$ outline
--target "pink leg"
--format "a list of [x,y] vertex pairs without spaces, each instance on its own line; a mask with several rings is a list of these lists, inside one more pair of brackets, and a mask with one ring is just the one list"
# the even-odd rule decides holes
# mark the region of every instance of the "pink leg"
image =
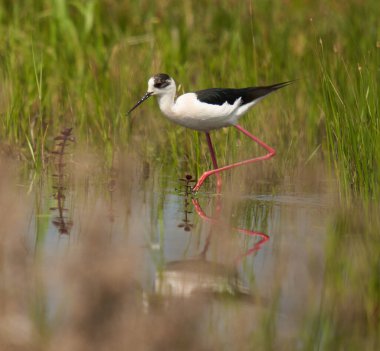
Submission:
[[[218,169],[218,166],[215,153],[211,140],[210,134],[207,132],[206,131],[206,136],[207,142],[211,156],[214,169]],[[217,192],[220,193],[222,184],[222,180],[220,174],[218,173],[216,174],[217,178]]]
[[[246,160],[242,161],[229,165],[204,172],[193,189],[194,192],[198,191],[200,187],[201,187],[203,183],[210,175],[217,174],[220,172],[239,166],[255,162],[266,160],[272,157],[276,154],[275,150],[253,135],[239,125],[234,125],[237,129],[257,143],[268,151],[266,155]],[[216,162],[215,155],[213,151],[211,153],[212,145],[211,146],[210,151],[213,159],[213,163],[215,168]],[[207,138],[209,141],[210,136],[206,132]],[[211,138],[210,141],[211,144]]]

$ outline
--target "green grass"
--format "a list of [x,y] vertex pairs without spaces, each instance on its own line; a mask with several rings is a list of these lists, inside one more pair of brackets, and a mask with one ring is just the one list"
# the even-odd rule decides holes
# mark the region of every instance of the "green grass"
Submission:
[[[218,86],[243,86],[272,83],[297,78],[297,83],[269,97],[240,122],[278,150],[276,173],[279,177],[288,169],[311,161],[320,162],[328,159],[338,175],[342,196],[353,195],[369,199],[378,197],[379,160],[380,156],[378,84],[379,78],[379,39],[378,21],[380,10],[376,0],[321,3],[317,1],[236,2],[231,0],[217,1],[159,1],[93,1],[35,0],[27,5],[2,1],[0,5],[0,34],[3,39],[0,44],[0,136],[4,143],[14,145],[34,169],[45,168],[47,151],[51,149],[54,136],[64,127],[73,127],[78,141],[96,148],[110,160],[116,147],[131,147],[152,161],[173,166],[182,174],[183,168],[199,174],[205,167],[203,136],[172,125],[162,118],[155,103],[148,102],[136,112],[133,124],[124,114],[145,91],[147,78],[157,72],[164,71],[175,77],[182,91]],[[215,133],[214,139],[221,165],[237,155],[237,146],[239,139],[245,146],[245,140],[233,130]]]
[[379,120],[379,91],[378,87],[379,77],[380,53],[373,40],[371,49],[356,62],[347,62],[347,58],[338,53],[335,57],[325,59],[322,42],[323,100],[323,104],[326,117],[327,142],[330,157],[342,181],[342,190],[347,199],[351,194],[357,197],[363,196],[370,199],[378,198],[380,189],[378,184],[379,176],[380,147],[379,133],[380,129]]

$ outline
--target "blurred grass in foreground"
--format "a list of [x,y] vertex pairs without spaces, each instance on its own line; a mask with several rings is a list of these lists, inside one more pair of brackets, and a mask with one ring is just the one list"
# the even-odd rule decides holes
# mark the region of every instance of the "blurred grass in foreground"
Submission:
[[[379,67],[379,25],[380,11],[377,0],[337,2],[301,1],[181,1],[89,1],[38,0],[27,3],[0,1],[0,34],[3,39],[0,44],[0,135],[3,142],[2,150],[13,150],[37,169],[44,168],[47,150],[51,149],[53,138],[63,127],[73,127],[78,138],[94,147],[110,161],[116,147],[131,147],[160,164],[181,165],[184,155],[189,169],[198,171],[199,163],[205,168],[203,136],[174,126],[163,119],[153,101],[136,112],[133,122],[124,116],[127,110],[145,90],[147,78],[157,72],[164,71],[175,77],[182,91],[218,86],[243,86],[267,84],[299,78],[297,83],[269,97],[248,116],[244,117],[240,123],[278,149],[274,173],[281,178],[284,170],[308,162],[322,162],[328,157],[339,175],[342,194],[379,198],[379,108],[378,95]],[[237,147],[251,144],[230,128],[214,135],[220,164],[249,153]]]
[[317,344],[319,349],[332,350],[342,349],[349,350],[375,350],[379,348],[380,324],[379,312],[380,302],[379,250],[380,246],[379,238],[380,222],[377,207],[371,209],[363,208],[359,205],[351,208],[342,208],[335,213],[330,224],[328,239],[325,243],[325,268],[323,286],[321,293],[319,309],[315,311],[308,311],[309,320],[305,325],[304,338],[306,349],[314,349]]

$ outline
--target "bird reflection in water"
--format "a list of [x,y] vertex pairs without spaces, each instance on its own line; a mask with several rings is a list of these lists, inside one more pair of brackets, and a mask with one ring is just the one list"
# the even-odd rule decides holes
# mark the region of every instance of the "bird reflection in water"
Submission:
[[[253,297],[249,289],[239,276],[238,267],[242,260],[260,250],[264,244],[269,240],[269,236],[264,233],[248,229],[231,227],[231,230],[258,239],[253,246],[252,246],[242,254],[235,258],[233,264],[228,264],[210,261],[206,258],[213,235],[213,231],[211,227],[199,255],[189,259],[179,260],[166,263],[164,270],[157,273],[155,284],[156,292],[162,295],[174,297],[180,297],[203,296],[207,295],[216,296],[232,296],[235,298],[243,298],[251,300]],[[205,213],[197,199],[191,196],[191,184],[194,180],[192,176],[188,175],[182,180],[185,184],[184,201],[184,209],[185,215],[183,221],[178,227],[182,228],[186,231],[190,231],[194,228],[189,218],[190,211],[188,206],[192,204],[194,209],[197,214],[203,221],[208,222],[215,226],[226,228],[227,224],[221,219],[222,203],[222,198],[220,193],[217,194],[213,215],[209,216]]]

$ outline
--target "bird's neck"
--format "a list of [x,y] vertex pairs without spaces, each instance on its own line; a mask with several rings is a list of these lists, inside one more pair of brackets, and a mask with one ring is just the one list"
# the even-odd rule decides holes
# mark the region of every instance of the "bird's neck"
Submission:
[[158,95],[157,98],[160,109],[167,117],[173,117],[174,115],[173,107],[174,105],[175,92],[173,92],[173,93],[161,95]]

